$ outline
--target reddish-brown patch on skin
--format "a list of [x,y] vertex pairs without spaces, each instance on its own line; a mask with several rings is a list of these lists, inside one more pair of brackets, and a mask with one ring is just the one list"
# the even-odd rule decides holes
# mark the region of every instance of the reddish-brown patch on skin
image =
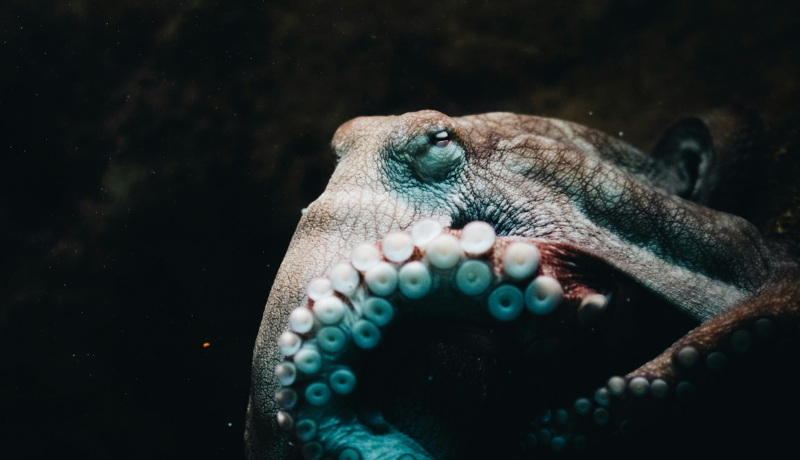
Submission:
[[[568,301],[579,300],[587,295],[601,293],[602,288],[611,289],[609,277],[600,274],[610,272],[610,267],[595,256],[570,244],[539,239],[499,236],[490,250],[485,254],[471,258],[488,262],[493,269],[496,276],[507,279],[503,271],[503,264],[502,259],[506,247],[515,242],[527,242],[536,246],[540,253],[540,258],[538,266],[531,278],[538,276],[548,276],[556,279],[561,284],[564,294],[564,299]],[[462,230],[444,229],[445,232],[460,238]]]
[[610,276],[611,270],[609,266],[596,257],[574,246],[564,243],[556,243],[544,241],[529,240],[539,248],[541,255],[541,274],[555,278],[561,283],[565,298],[581,300],[587,295],[596,294],[606,294],[613,290],[613,280]]
[[[491,267],[495,276],[504,282],[515,285],[524,291],[530,281],[537,276],[547,276],[556,279],[563,288],[562,306],[549,316],[577,322],[576,313],[581,302],[586,296],[594,294],[607,295],[616,290],[617,286],[611,274],[614,270],[599,258],[573,245],[567,243],[513,236],[498,236],[492,248],[485,253],[478,256],[468,256],[469,259],[484,261]],[[536,246],[540,253],[539,263],[534,273],[524,280],[512,280],[503,271],[502,259],[506,248],[514,242],[527,242]],[[424,252],[415,246],[411,256],[404,262],[421,261],[424,257]],[[462,230],[458,229],[444,228],[442,234],[449,234],[461,239]],[[378,240],[374,244],[382,254],[382,241]],[[337,293],[341,300],[347,304],[352,304],[346,297]],[[402,264],[390,262],[397,266]],[[309,306],[314,304],[309,300]],[[364,282],[362,274],[362,288]],[[489,291],[481,295],[487,295]]]

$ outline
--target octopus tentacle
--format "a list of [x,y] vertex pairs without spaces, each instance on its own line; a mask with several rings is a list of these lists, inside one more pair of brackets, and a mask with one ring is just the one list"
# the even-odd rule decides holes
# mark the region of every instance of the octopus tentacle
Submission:
[[[420,459],[429,458],[424,448],[380,419],[381,415],[357,402],[360,381],[359,370],[364,354],[379,348],[385,334],[391,334],[396,323],[443,316],[473,320],[490,327],[522,319],[519,328],[530,329],[538,323],[546,323],[556,329],[586,330],[602,314],[607,302],[607,295],[591,288],[578,277],[568,275],[563,269],[565,248],[523,238],[497,237],[492,227],[482,222],[471,222],[461,230],[443,229],[437,222],[425,220],[412,227],[410,233],[398,232],[388,235],[378,245],[360,244],[354,250],[350,262],[335,266],[328,276],[312,280],[308,287],[308,302],[289,314],[289,328],[277,341],[286,359],[275,368],[275,374],[283,387],[274,396],[282,410],[277,414],[279,427],[294,434],[306,459],[317,459],[327,455],[362,456],[352,458],[392,458],[404,455]],[[576,410],[585,412],[586,403],[582,400],[576,403]]]
[[675,384],[684,379],[689,379],[704,362],[711,371],[721,369],[728,358],[750,353],[758,343],[768,343],[781,337],[792,337],[797,333],[800,322],[800,287],[791,283],[776,283],[768,283],[761,292],[737,306],[708,320],[687,334],[662,354],[631,373],[628,378],[639,376],[650,379],[659,378]]
[[576,398],[573,407],[565,409],[549,409],[534,423],[525,443],[528,449],[543,448],[558,452],[567,450],[584,451],[590,444],[590,439],[604,441],[604,437],[631,431],[631,423],[644,427],[675,408],[669,402],[689,403],[700,395],[707,395],[723,384],[722,375],[737,366],[742,373],[746,367],[742,365],[752,359],[764,359],[766,354],[781,354],[800,334],[800,286],[781,281],[787,279],[796,279],[796,274],[783,272],[779,279],[765,285],[759,293],[735,307],[705,322],[685,335],[657,357],[625,376],[613,376],[590,397]]
[[[385,334],[393,334],[395,324],[440,316],[476,320],[486,325],[511,324],[525,315],[518,328],[535,329],[531,324],[543,322],[569,336],[579,330],[591,335],[609,305],[610,291],[581,275],[570,260],[572,248],[535,240],[496,236],[492,227],[482,222],[471,222],[461,230],[443,229],[437,222],[425,220],[413,226],[409,232],[392,232],[376,245],[365,243],[355,247],[350,262],[336,265],[328,275],[309,282],[307,303],[290,312],[287,330],[279,337],[278,344],[285,358],[274,370],[282,387],[274,396],[281,409],[277,415],[278,425],[300,442],[303,458],[315,460],[327,455],[336,458],[431,458],[423,446],[383,420],[379,410],[361,402],[358,393],[364,353],[379,353]],[[545,409],[521,435],[526,451],[541,449],[556,452],[583,451],[617,433],[625,433],[630,422],[654,417],[653,407],[663,407],[666,400],[691,400],[698,385],[706,385],[709,376],[722,371],[732,361],[764,343],[797,334],[800,317],[798,287],[776,282],[740,305],[701,324],[647,364],[624,376],[612,376],[591,395],[576,397],[566,407]]]

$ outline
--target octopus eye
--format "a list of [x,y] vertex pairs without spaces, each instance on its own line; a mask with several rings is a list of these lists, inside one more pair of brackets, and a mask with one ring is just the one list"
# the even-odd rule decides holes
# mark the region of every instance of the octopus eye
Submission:
[[415,136],[406,143],[404,152],[408,155],[413,170],[421,180],[429,182],[443,180],[453,173],[464,163],[465,157],[464,149],[455,140],[452,133],[442,129]]
[[431,136],[430,141],[434,146],[442,148],[448,146],[450,142],[450,135],[445,131],[441,131]]

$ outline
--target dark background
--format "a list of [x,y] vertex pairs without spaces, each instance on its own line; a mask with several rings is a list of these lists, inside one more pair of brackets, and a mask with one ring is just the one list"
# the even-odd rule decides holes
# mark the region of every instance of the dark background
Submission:
[[[770,121],[792,120],[799,113],[800,23],[798,9],[773,2],[654,2],[643,0],[574,2],[490,1],[393,2],[359,1],[267,1],[4,1],[0,7],[0,297],[0,435],[2,458],[242,458],[243,424],[249,388],[251,352],[272,281],[303,208],[321,192],[334,165],[327,145],[337,126],[355,116],[436,108],[452,116],[489,111],[509,111],[565,118],[614,133],[646,150],[653,146],[660,132],[680,116],[738,101],[759,110]],[[796,237],[798,150],[779,145],[770,159],[769,188],[752,191],[765,203],[756,222],[768,235]]]

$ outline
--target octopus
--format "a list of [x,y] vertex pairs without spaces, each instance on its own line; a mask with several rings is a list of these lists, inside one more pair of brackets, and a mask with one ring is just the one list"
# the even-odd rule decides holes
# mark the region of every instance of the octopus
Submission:
[[255,347],[245,440],[249,459],[382,459],[545,458],[586,454],[638,458],[681,453],[697,442],[705,452],[734,452],[784,443],[797,426],[776,420],[776,415],[799,407],[791,357],[797,356],[800,331],[800,265],[788,246],[766,239],[750,222],[733,214],[743,194],[738,181],[754,147],[747,135],[748,115],[731,109],[682,120],[666,131],[652,152],[645,154],[616,137],[567,121],[506,113],[491,113],[455,118],[430,110],[396,116],[356,118],[339,127],[332,140],[338,164],[324,192],[303,214],[270,293]]

